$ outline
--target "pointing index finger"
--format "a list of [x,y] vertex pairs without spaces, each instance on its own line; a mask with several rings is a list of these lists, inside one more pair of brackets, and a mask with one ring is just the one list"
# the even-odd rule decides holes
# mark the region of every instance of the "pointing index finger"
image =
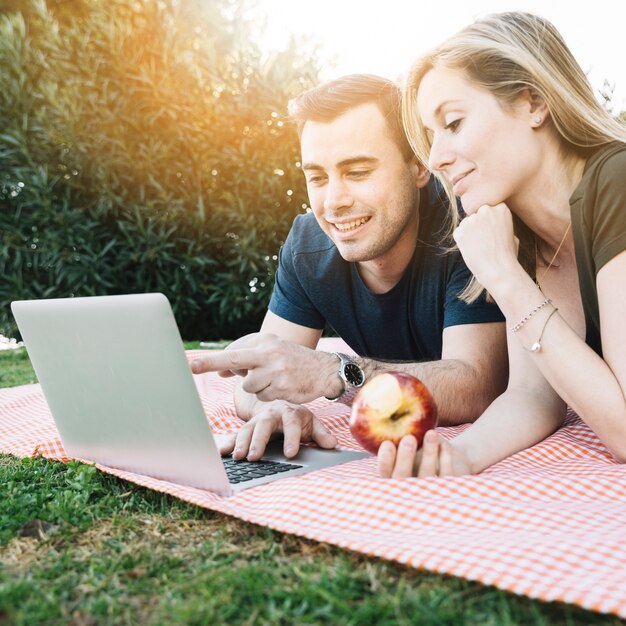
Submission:
[[198,374],[211,371],[244,370],[252,370],[262,364],[258,351],[251,349],[241,349],[239,350],[230,350],[221,352],[217,352],[194,359],[191,363],[191,368],[193,373]]

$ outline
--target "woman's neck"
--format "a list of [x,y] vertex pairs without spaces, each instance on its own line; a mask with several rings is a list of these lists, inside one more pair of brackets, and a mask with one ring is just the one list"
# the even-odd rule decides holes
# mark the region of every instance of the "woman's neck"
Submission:
[[571,220],[569,199],[582,179],[586,160],[574,154],[564,155],[561,149],[547,152],[534,178],[521,193],[511,200],[509,206],[546,245],[545,254],[557,249]]

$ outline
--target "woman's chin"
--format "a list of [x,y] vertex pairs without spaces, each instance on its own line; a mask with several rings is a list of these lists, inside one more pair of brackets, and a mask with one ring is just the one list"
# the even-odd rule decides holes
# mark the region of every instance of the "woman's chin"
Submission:
[[483,206],[495,206],[503,202],[503,200],[499,200],[492,197],[487,197],[483,196],[479,197],[473,196],[469,193],[459,197],[461,205],[464,212],[467,216],[474,214]]
[[466,215],[470,215],[476,213],[479,208],[483,203],[478,203],[467,194],[460,197],[461,206],[463,210]]

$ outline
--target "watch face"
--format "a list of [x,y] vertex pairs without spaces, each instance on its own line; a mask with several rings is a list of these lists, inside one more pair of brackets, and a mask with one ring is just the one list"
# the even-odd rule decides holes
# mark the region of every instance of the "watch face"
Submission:
[[359,366],[354,363],[346,363],[344,370],[344,374],[348,382],[353,386],[359,386],[363,384],[364,380],[364,376],[363,372]]

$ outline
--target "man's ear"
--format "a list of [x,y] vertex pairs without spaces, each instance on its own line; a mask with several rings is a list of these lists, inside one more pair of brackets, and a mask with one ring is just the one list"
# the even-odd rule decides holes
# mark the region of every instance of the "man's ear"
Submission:
[[426,167],[419,159],[415,158],[414,160],[415,176],[416,188],[422,188],[428,183],[430,176],[430,171]]

